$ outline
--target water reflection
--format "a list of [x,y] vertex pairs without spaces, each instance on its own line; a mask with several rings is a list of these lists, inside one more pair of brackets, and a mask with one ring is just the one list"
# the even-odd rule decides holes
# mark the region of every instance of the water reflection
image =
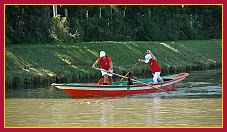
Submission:
[[104,100],[100,99],[90,100],[83,100],[61,99],[38,99],[34,100],[22,99],[7,99],[6,116],[6,127],[13,127],[51,127],[55,126],[60,127],[177,127],[181,126],[186,127],[190,126],[193,127],[222,127],[222,103],[221,98],[195,98],[190,99],[182,98],[175,99],[155,98],[144,98],[140,99],[134,98],[122,98],[120,99],[116,99]]
[[111,104],[103,103],[101,106],[101,113],[100,124],[102,127],[105,126],[111,126],[113,121],[113,110],[112,112],[113,106]]
[[[145,109],[144,107],[146,114],[145,112],[146,122],[146,126],[152,126],[152,125],[157,126],[159,125],[160,115],[159,111],[160,113],[161,98],[159,97],[155,97],[153,98],[155,99],[151,100],[151,103],[146,103],[146,105],[144,105]],[[153,102],[152,104],[152,100]]]

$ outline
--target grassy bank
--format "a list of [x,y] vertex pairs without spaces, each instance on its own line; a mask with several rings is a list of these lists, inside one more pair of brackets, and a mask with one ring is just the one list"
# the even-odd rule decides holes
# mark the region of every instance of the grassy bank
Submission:
[[[157,57],[162,68],[163,74],[175,73],[184,71],[193,70],[204,69],[221,66],[222,60],[222,40],[198,40],[194,41],[161,42],[94,42],[86,43],[64,44],[48,44],[36,45],[32,44],[16,45],[7,45],[5,50],[6,64],[6,86],[11,87],[22,87],[26,84],[30,85],[49,84],[53,82],[96,82],[100,76],[100,72],[92,69],[91,66],[99,56],[99,51],[104,50],[112,58],[114,66],[114,70],[116,73],[123,74],[127,72],[127,70],[135,64],[139,58],[142,58],[147,49],[151,49],[152,53]],[[135,68],[134,73],[139,76],[143,74],[149,74],[148,66],[144,64],[140,64]]]

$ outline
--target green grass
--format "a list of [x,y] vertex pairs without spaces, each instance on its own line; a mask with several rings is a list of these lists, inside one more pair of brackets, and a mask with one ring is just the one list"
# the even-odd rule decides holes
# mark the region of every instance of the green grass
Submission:
[[[194,66],[207,67],[211,64],[222,64],[222,40],[197,40],[195,41],[187,41],[165,42],[111,42],[113,41],[105,42],[93,42],[69,44],[35,44],[13,45],[6,45],[5,53],[6,61],[6,80],[12,80],[13,77],[48,77],[46,78],[55,77],[65,77],[67,78],[66,82],[69,82],[78,77],[96,76],[100,76],[100,72],[90,68],[99,56],[99,52],[103,50],[112,58],[115,72],[121,74],[126,71],[136,63],[139,58],[142,58],[147,49],[151,49],[152,53],[156,56],[162,68],[162,70],[168,72],[172,68],[173,71],[177,72],[188,67],[192,68]],[[148,66],[145,64],[138,64],[134,71],[137,74],[143,74],[141,70],[148,70]]]

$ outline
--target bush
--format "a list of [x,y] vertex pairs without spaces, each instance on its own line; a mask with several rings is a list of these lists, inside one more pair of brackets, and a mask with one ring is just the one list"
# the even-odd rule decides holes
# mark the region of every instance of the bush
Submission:
[[50,36],[54,42],[61,43],[71,43],[78,42],[79,38],[79,33],[77,32],[73,32],[75,33],[70,32],[69,25],[69,24],[66,17],[62,17],[58,16],[57,17],[53,17],[51,23],[51,25],[49,31]]

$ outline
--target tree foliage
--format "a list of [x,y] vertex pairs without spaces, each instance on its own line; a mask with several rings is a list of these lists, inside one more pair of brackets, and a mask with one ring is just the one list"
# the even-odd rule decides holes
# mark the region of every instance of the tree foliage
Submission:
[[7,5],[5,9],[6,17],[5,21],[6,25],[6,44],[40,43],[70,43],[90,41],[169,41],[182,40],[205,39],[213,39],[215,38],[220,39],[222,36],[222,6],[218,5],[188,5],[184,6],[180,5],[173,5],[169,6],[163,5],[116,5],[118,6],[108,5],[104,6],[96,5],[92,6],[80,5],[68,5],[58,6],[58,17],[53,17],[52,6],[41,5],[39,6],[35,5],[30,6],[26,5]]

